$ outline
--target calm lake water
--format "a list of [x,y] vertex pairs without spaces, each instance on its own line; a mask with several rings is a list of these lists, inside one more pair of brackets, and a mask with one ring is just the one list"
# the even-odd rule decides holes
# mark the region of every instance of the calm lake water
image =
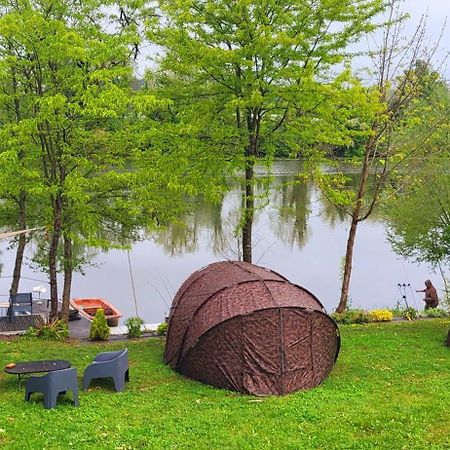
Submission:
[[[300,167],[298,161],[279,161],[275,163],[270,191],[270,202],[257,212],[254,227],[254,262],[280,273],[295,283],[303,286],[315,294],[330,313],[339,302],[341,261],[344,255],[349,224],[348,217],[328,203],[318,189],[309,183],[298,184],[292,183]],[[238,241],[234,236],[241,201],[239,185],[225,196],[222,204],[212,205],[200,199],[192,199],[192,213],[184,219],[184,225],[173,226],[157,234],[149,235],[145,240],[135,243],[129,253],[136,294],[138,313],[147,323],[161,322],[167,314],[176,291],[184,280],[194,271],[210,263],[226,259],[237,259],[240,253]],[[352,306],[370,309],[395,306],[401,298],[397,283],[410,283],[415,288],[422,288],[424,279],[431,278],[440,289],[442,280],[427,266],[408,262],[394,254],[386,240],[384,224],[375,219],[360,224],[355,247],[354,266],[350,294]],[[98,254],[93,259],[94,266],[86,269],[85,275],[74,274],[72,292],[72,297],[102,297],[107,299],[122,311],[124,318],[136,315],[133,298],[127,251],[114,250]],[[0,301],[6,301],[10,280],[13,268],[14,252],[8,249],[6,241],[0,241],[0,261],[3,267],[0,283]],[[45,285],[46,275],[24,267],[23,276],[34,280],[22,279],[19,291],[28,292],[41,283]],[[421,296],[408,288],[406,292],[409,304],[422,309]],[[260,192],[265,191],[261,181]]]

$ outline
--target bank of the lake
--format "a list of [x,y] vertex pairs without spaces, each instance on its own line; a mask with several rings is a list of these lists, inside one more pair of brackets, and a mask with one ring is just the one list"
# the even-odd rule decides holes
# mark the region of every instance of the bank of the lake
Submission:
[[[347,215],[333,207],[312,183],[294,183],[296,175],[301,168],[300,162],[293,160],[281,160],[274,163],[273,178],[269,191],[269,205],[260,199],[261,207],[256,214],[254,229],[254,262],[279,272],[295,283],[304,286],[318,297],[329,311],[334,310],[339,300],[341,264],[345,251],[349,223]],[[184,225],[173,225],[158,233],[146,234],[143,240],[133,244],[130,254],[139,315],[148,323],[162,322],[167,314],[176,290],[193,271],[218,260],[239,258],[240,252],[235,234],[241,203],[240,189],[237,184],[224,198],[220,204],[209,204],[201,198],[188,199],[192,211],[183,218]],[[351,306],[369,309],[392,307],[402,298],[397,283],[411,284],[413,288],[421,288],[424,280],[430,277],[440,289],[440,278],[425,265],[416,265],[395,255],[386,239],[384,225],[376,216],[360,225],[355,246],[354,267],[350,292]],[[133,299],[127,251],[112,250],[106,253],[92,251],[92,265],[85,268],[85,275],[74,274],[72,297],[103,297],[120,309],[125,317],[137,315]],[[8,249],[7,241],[0,241],[0,261],[3,265],[3,276],[10,276],[13,270],[14,252]],[[24,267],[23,275],[34,280],[22,279],[21,292],[31,291],[36,285],[45,284],[46,276]],[[419,295],[407,288],[407,300],[412,306],[421,309],[423,305]],[[6,297],[9,290],[10,278],[0,278],[0,301]],[[260,182],[257,193],[263,195],[264,187]],[[31,257],[33,251],[32,244],[27,251],[27,258]],[[257,173],[263,175],[261,167]]]
[[296,393],[283,397],[255,398],[212,388],[184,378],[170,370],[162,361],[164,340],[160,338],[100,344],[89,344],[73,341],[69,344],[20,339],[0,340],[0,363],[2,367],[10,361],[57,358],[70,360],[78,370],[79,382],[85,368],[97,352],[128,347],[130,358],[130,382],[123,393],[116,393],[105,383],[80,393],[80,408],[74,408],[69,401],[62,401],[56,409],[45,411],[38,396],[30,403],[24,403],[23,389],[18,389],[16,377],[0,372],[0,446],[5,449],[69,448],[132,449],[289,449],[444,449],[450,446],[449,388],[450,350],[442,345],[450,324],[449,320],[434,319],[423,321],[341,326],[342,347],[336,366],[322,385],[309,391]]

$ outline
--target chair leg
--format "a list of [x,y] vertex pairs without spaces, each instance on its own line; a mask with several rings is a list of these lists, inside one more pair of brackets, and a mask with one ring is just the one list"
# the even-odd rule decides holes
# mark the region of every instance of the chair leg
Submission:
[[124,391],[125,385],[125,376],[119,375],[120,376],[115,376],[113,377],[115,386],[115,390],[118,392]]
[[58,393],[50,392],[46,392],[44,395],[44,407],[47,409],[51,409],[56,407]]
[[30,397],[32,393],[31,391],[25,391],[25,401],[29,401],[30,399]]
[[91,379],[91,378],[85,376],[83,377],[82,390],[86,390],[89,386]]
[[74,406],[78,407],[79,405],[79,400],[78,389],[77,385],[74,385],[72,390],[73,394],[73,398]]
[[125,373],[125,381],[128,382],[130,381],[129,376],[129,369],[127,369]]

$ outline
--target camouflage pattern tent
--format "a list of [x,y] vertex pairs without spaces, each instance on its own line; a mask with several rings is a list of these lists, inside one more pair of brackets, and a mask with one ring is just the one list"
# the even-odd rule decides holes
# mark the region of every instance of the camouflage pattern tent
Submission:
[[210,385],[256,395],[281,395],[301,389],[311,388],[322,382],[332,370],[340,348],[340,339],[337,325],[327,314],[319,300],[307,290],[291,283],[287,279],[273,271],[247,263],[227,261],[214,263],[192,274],[182,285],[175,296],[170,313],[165,353],[165,362],[182,374]]

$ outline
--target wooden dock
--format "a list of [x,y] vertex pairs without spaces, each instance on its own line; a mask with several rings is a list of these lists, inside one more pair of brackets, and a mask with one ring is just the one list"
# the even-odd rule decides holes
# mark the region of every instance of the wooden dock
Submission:
[[30,327],[36,327],[44,323],[44,317],[40,314],[33,314],[31,315],[15,316],[11,321],[9,317],[0,317],[0,333],[9,333],[27,330]]
[[[9,317],[5,316],[0,317],[0,333],[5,334],[14,334],[25,331],[30,327],[36,327],[43,324],[47,320],[50,311],[47,307],[47,300],[33,301],[33,315],[22,315],[13,317],[12,322]],[[91,324],[86,318],[80,318],[79,320],[69,321],[69,336],[78,339],[84,339],[88,338]]]

